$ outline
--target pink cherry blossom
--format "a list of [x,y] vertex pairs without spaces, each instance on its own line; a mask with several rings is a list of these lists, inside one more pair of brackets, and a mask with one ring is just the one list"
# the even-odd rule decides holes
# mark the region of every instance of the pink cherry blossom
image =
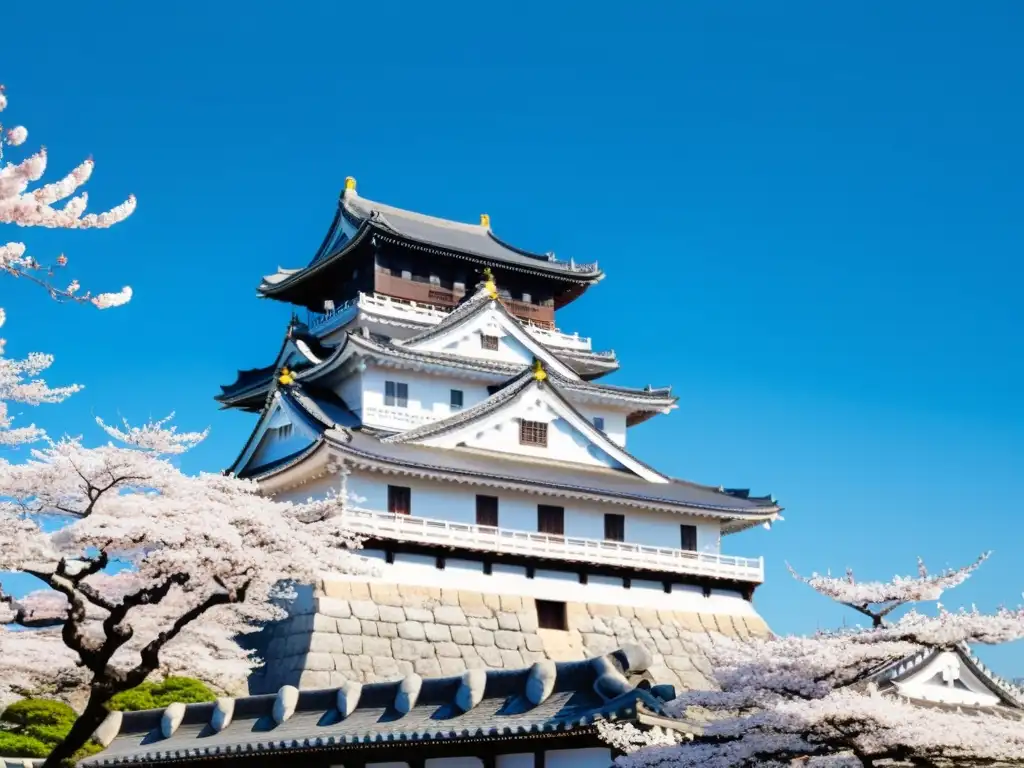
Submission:
[[[18,126],[0,133],[4,137],[0,142],[0,224],[12,224],[23,227],[75,229],[100,229],[114,226],[129,217],[136,209],[136,199],[131,195],[123,202],[104,212],[86,213],[88,196],[79,190],[89,180],[94,168],[94,160],[86,159],[63,178],[32,189],[32,185],[43,178],[47,165],[47,154],[44,148],[18,162],[2,163],[4,146],[15,147],[26,142],[28,132],[24,127]],[[115,293],[103,293],[96,296],[89,292],[79,293],[77,281],[72,284],[77,290],[61,289],[50,282],[51,269],[36,259],[26,258],[24,243],[0,244],[0,270],[16,277],[23,277],[43,287],[54,300],[89,303],[101,309],[119,306],[131,299],[131,291],[127,288]],[[0,91],[0,111],[7,106],[6,96]],[[63,266],[67,260],[61,255],[57,265]]]
[[663,729],[648,732],[612,723],[598,726],[603,739],[626,754],[615,762],[624,768],[709,766],[713,768],[795,765],[831,766],[919,765],[924,766],[1024,765],[1024,732],[1020,712],[1000,707],[978,707],[962,710],[938,708],[878,692],[876,673],[927,650],[962,650],[969,644],[999,644],[1024,638],[1024,609],[1004,609],[985,615],[973,609],[950,612],[940,606],[935,616],[912,610],[893,623],[873,617],[891,605],[926,601],[965,581],[987,556],[969,566],[930,577],[922,564],[917,578],[898,577],[889,582],[856,583],[850,575],[843,580],[817,576],[801,580],[835,600],[872,611],[872,627],[820,633],[813,636],[739,640],[711,634],[700,641],[714,671],[714,690],[684,692],[665,707],[676,721],[674,734]]
[[7,143],[12,146],[17,146],[23,144],[27,138],[28,134],[27,129],[22,126],[17,126],[8,130],[6,136]]

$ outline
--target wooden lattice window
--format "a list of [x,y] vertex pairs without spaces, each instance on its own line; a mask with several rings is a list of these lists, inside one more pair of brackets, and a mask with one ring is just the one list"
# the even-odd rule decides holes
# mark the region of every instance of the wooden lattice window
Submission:
[[560,536],[564,535],[564,508],[550,505],[538,505],[538,532],[550,535]]
[[548,443],[548,424],[543,422],[524,420],[520,421],[520,443],[526,445],[534,445],[547,447]]
[[499,348],[499,340],[497,336],[481,334],[481,347],[486,350],[497,351]]

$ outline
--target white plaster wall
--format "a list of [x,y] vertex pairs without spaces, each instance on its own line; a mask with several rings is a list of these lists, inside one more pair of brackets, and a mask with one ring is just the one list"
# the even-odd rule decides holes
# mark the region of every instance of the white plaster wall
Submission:
[[[452,388],[463,391],[463,409],[471,407],[488,397],[486,382],[469,381],[452,377],[444,377],[411,371],[369,367],[361,374],[350,378],[360,380],[362,409],[361,416],[365,424],[381,428],[404,430],[449,416],[453,413],[450,403]],[[408,404],[405,408],[385,405],[385,382],[389,380],[408,384]]]
[[626,446],[627,436],[626,412],[619,412],[602,408],[596,408],[591,405],[583,405],[574,403],[581,414],[585,416],[590,423],[594,425],[594,417],[600,417],[604,419],[604,434],[613,442],[622,447]]
[[361,417],[363,405],[363,384],[359,375],[351,375],[335,387],[335,392],[345,403],[352,412]]
[[[411,514],[415,516],[471,524],[476,523],[476,494],[497,496],[499,500],[499,527],[527,531],[537,531],[537,508],[541,503],[564,507],[565,536],[604,539],[604,515],[608,513],[625,515],[625,542],[678,549],[681,543],[680,524],[691,524],[697,526],[697,544],[699,552],[720,553],[720,524],[714,520],[686,516],[664,511],[635,509],[627,507],[494,489],[353,471],[347,485],[349,493],[366,499],[358,504],[365,509],[387,511],[387,484],[401,485],[411,488]],[[328,487],[321,484],[299,494],[298,499],[324,496]]]
[[674,584],[670,593],[665,593],[661,584],[635,582],[627,589],[620,578],[591,576],[586,584],[580,584],[576,573],[537,570],[533,579],[527,577],[524,569],[513,566],[494,567],[490,575],[484,574],[481,569],[453,568],[438,569],[433,561],[427,562],[414,556],[397,553],[394,564],[383,562],[383,552],[364,551],[373,567],[371,575],[324,574],[324,579],[331,579],[469,590],[498,595],[513,595],[568,602],[622,605],[659,610],[749,616],[757,616],[752,604],[735,591],[713,589],[709,597],[705,597],[700,587]]
[[[423,440],[424,445],[449,448],[464,444],[471,447],[511,454],[596,466],[621,468],[622,464],[600,448],[561,415],[566,409],[544,390],[527,390],[491,414],[450,432]],[[520,442],[520,424],[522,420],[536,421],[548,424],[548,440],[546,446],[525,445]]]
[[[414,348],[425,351],[441,352],[466,357],[520,364],[524,367],[533,363],[534,353],[515,337],[509,334],[497,313],[492,309],[481,313],[457,328],[422,343],[416,344]],[[497,350],[484,349],[481,342],[481,335],[497,336],[499,341]]]

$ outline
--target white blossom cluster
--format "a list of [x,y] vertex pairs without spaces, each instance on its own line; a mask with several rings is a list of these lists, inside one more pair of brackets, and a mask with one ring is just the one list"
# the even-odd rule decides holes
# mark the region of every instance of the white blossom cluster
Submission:
[[[0,125],[0,224],[14,224],[20,226],[71,229],[108,228],[124,220],[134,212],[137,203],[133,196],[111,209],[101,213],[85,214],[88,198],[84,191],[76,194],[89,179],[94,168],[94,160],[87,159],[60,180],[31,188],[46,172],[47,158],[45,148],[16,163],[4,162],[4,147],[20,146],[27,139],[28,133],[24,127],[18,126],[6,130]],[[44,265],[26,253],[26,245],[20,241],[0,245],[0,270],[13,276],[26,278],[44,287],[54,299],[88,302],[101,309],[122,305],[130,300],[132,295],[130,286],[114,293],[82,294],[77,280],[62,288],[53,283],[55,271],[68,263],[63,254],[51,265]],[[7,107],[7,99],[0,85],[0,113]]]
[[[33,629],[16,631],[0,629],[0,677],[8,691],[46,690],[58,676],[74,680],[77,665],[90,678],[138,683],[152,672],[187,672],[221,686],[245,676],[259,660],[239,647],[234,638],[258,628],[258,623],[282,617],[281,599],[291,596],[291,583],[313,583],[322,571],[351,572],[363,567],[352,551],[360,544],[343,525],[344,499],[337,497],[300,504],[283,504],[259,495],[255,483],[219,474],[185,476],[160,451],[175,453],[201,439],[202,434],[175,432],[165,421],[136,430],[106,428],[111,437],[126,436],[131,444],[88,448],[78,439],[63,439],[32,451],[30,460],[16,464],[0,459],[0,571],[16,571],[36,576],[48,589],[17,600],[0,594],[0,622]],[[130,568],[110,573],[114,562]],[[65,523],[53,530],[54,517]]]
[[[813,636],[740,640],[714,635],[703,640],[703,650],[714,669],[715,690],[686,692],[667,705],[667,713],[678,720],[680,732],[692,732],[694,740],[668,745],[663,734],[647,734],[636,728],[611,725],[602,727],[602,737],[626,754],[616,762],[624,768],[707,766],[711,768],[802,765],[841,766],[907,765],[942,766],[1024,765],[1024,718],[1002,708],[958,710],[924,705],[879,692],[876,674],[925,649],[950,650],[969,644],[1000,644],[1024,639],[1024,609],[1003,609],[988,615],[973,609],[950,612],[940,607],[935,616],[912,610],[894,622],[866,628],[819,633]],[[873,584],[862,590],[850,580],[806,580],[841,602],[879,604],[916,602],[933,597],[965,580],[982,560],[966,568],[931,577],[922,569],[918,579],[897,579],[890,585]],[[695,725],[687,715],[700,708],[705,724]]]

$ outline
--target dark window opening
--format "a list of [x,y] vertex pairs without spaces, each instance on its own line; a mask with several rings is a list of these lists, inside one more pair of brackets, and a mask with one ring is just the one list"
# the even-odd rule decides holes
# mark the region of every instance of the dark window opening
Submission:
[[625,541],[624,535],[625,525],[625,517],[621,514],[604,514],[604,540],[621,542]]
[[548,442],[548,424],[541,422],[522,420],[520,423],[520,443],[527,445],[535,445],[547,447]]
[[538,625],[540,628],[566,631],[568,628],[566,602],[537,599],[535,602],[537,611]]
[[593,417],[593,424],[595,428],[603,433],[605,429],[605,421],[603,417]]
[[388,512],[394,514],[398,514],[409,515],[411,511],[411,488],[405,487],[388,485]]
[[404,408],[408,406],[408,385],[401,382],[385,381],[385,406],[392,406]]
[[684,524],[680,526],[681,534],[681,549],[685,551],[697,551],[697,527],[693,525],[686,525]]
[[546,534],[560,536],[564,535],[564,508],[555,506],[543,505],[538,505],[538,532]]
[[476,495],[476,524],[483,526],[498,527],[498,498],[492,496]]
[[462,390],[452,389],[450,392],[450,406],[452,410],[461,410],[463,407],[464,399]]
[[488,350],[497,351],[499,347],[499,340],[497,336],[481,334],[481,347]]

